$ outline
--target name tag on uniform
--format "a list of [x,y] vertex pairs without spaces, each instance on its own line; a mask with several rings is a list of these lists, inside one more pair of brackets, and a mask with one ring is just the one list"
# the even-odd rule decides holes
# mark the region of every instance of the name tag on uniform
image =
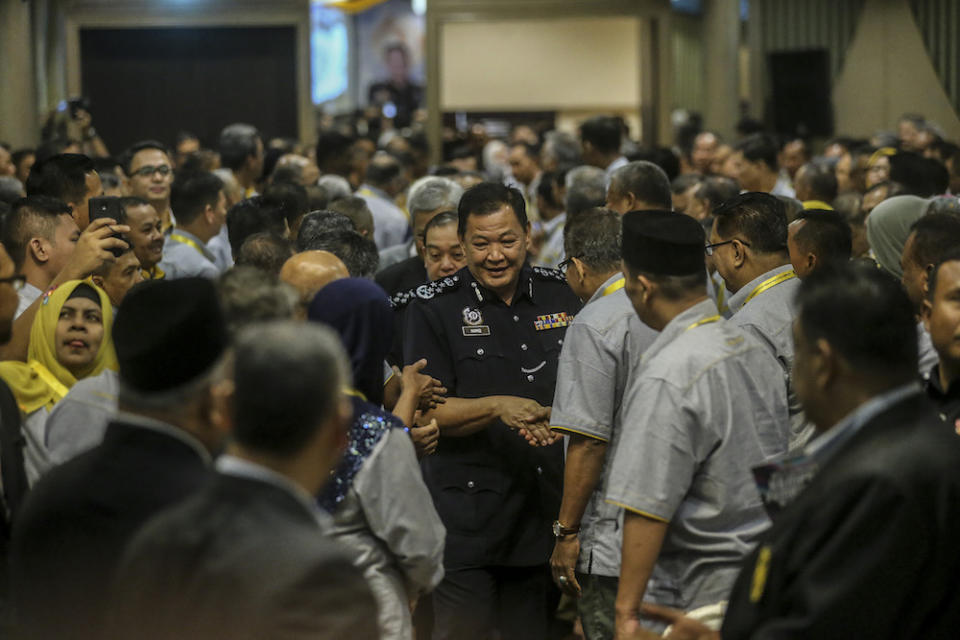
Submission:
[[565,312],[555,314],[543,315],[537,317],[534,322],[535,328],[538,331],[567,327],[573,319]]
[[462,331],[463,335],[467,337],[472,336],[486,336],[490,335],[490,330],[489,326],[485,325],[480,325],[478,326],[463,326]]

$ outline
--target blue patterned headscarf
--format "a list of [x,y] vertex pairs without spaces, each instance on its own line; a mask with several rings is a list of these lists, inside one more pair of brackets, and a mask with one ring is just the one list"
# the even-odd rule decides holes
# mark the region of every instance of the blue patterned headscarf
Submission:
[[386,293],[376,284],[366,279],[348,278],[332,282],[319,291],[310,304],[307,315],[309,320],[326,324],[337,332],[350,358],[354,385],[372,404],[381,405],[383,400],[384,374],[384,361],[391,347],[394,329],[393,313]]

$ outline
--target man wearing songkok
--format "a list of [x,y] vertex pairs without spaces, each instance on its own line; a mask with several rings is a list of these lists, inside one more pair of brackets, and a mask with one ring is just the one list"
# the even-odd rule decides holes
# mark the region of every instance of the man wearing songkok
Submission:
[[[774,523],[745,562],[731,595],[719,635],[675,611],[647,611],[672,622],[679,634],[667,637],[707,640],[762,640],[778,638],[869,638],[877,640],[912,638],[954,638],[960,625],[960,588],[956,579],[960,569],[956,541],[960,527],[960,438],[953,427],[944,425],[916,383],[918,352],[913,309],[899,283],[871,265],[850,264],[816,273],[803,283],[798,298],[799,315],[793,330],[796,346],[795,375],[798,393],[818,433],[798,457],[779,466],[780,481],[767,483],[769,490],[807,478],[806,487],[774,517]],[[641,631],[633,638],[654,638]]]
[[329,480],[343,452],[352,410],[345,394],[350,378],[346,357],[336,335],[328,329],[285,320],[246,327],[237,337],[234,364],[235,389],[229,407],[236,423],[226,452],[216,463],[217,472],[203,490],[150,521],[131,541],[116,574],[109,638],[151,640],[205,640],[217,638],[236,640],[373,640],[378,637],[376,604],[362,573],[329,537],[330,517],[319,508],[315,497]]
[[795,449],[803,446],[813,433],[813,425],[806,420],[790,382],[790,375],[793,359],[793,344],[790,333],[795,314],[794,298],[800,283],[791,264],[788,246],[788,227],[784,205],[779,199],[766,193],[748,192],[728,201],[716,211],[708,251],[730,294],[728,302],[734,324],[748,330],[765,345],[781,364],[781,379],[788,391],[792,427],[791,448]]
[[126,542],[149,517],[195,491],[207,478],[211,455],[222,447],[228,429],[220,401],[223,393],[222,362],[229,338],[212,283],[193,278],[176,281],[158,281],[141,284],[127,295],[112,332],[120,371],[119,413],[97,447],[52,470],[34,486],[14,527],[11,561],[16,625],[21,638],[100,638],[108,601],[109,582]]
[[552,576],[562,590],[578,600],[581,621],[587,640],[613,636],[614,606],[620,562],[622,509],[604,501],[606,468],[621,432],[620,412],[629,371],[638,365],[642,354],[658,334],[639,320],[624,289],[624,276],[621,270],[621,217],[613,209],[590,209],[569,221],[564,231],[567,260],[560,264],[573,291],[587,303],[568,328],[560,357],[551,418],[551,428],[568,436],[562,504],[554,528],[556,542],[551,560]]
[[777,362],[755,338],[729,321],[722,320],[706,293],[703,228],[686,215],[663,211],[627,213],[623,221],[623,258],[626,291],[641,321],[661,333],[644,354],[640,369],[631,379],[623,409],[623,431],[614,453],[606,494],[607,501],[625,509],[621,568],[616,603],[616,638],[626,638],[644,599],[688,610],[725,600],[738,572],[740,562],[769,523],[750,469],[787,450],[789,427],[785,388]]

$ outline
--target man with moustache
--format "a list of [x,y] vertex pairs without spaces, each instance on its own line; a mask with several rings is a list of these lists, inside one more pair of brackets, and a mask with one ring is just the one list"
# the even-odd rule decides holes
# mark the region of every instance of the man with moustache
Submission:
[[158,264],[162,260],[165,237],[163,231],[162,221],[155,207],[146,200],[135,196],[121,198],[120,205],[126,216],[126,223],[131,229],[126,235],[140,264],[141,273],[144,280],[156,280],[165,278],[165,274]]

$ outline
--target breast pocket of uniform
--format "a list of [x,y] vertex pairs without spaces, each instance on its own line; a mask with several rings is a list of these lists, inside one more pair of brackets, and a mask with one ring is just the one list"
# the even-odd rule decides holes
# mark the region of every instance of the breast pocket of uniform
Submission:
[[454,349],[454,354],[458,391],[466,397],[479,397],[504,393],[505,357],[500,346],[489,336],[483,337],[464,337]]
[[498,470],[486,467],[464,466],[451,469],[439,483],[436,498],[438,511],[441,515],[445,526],[452,532],[468,535],[482,533],[492,520],[496,518],[502,509],[507,481]]

